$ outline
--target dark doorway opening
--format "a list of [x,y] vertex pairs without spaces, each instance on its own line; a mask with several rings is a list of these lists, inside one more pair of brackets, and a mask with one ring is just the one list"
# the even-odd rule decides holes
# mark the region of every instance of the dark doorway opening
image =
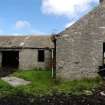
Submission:
[[105,43],[103,43],[103,64],[105,67]]
[[18,68],[19,64],[19,51],[2,51],[2,67],[14,68]]
[[44,62],[45,58],[45,54],[44,50],[38,50],[38,62]]

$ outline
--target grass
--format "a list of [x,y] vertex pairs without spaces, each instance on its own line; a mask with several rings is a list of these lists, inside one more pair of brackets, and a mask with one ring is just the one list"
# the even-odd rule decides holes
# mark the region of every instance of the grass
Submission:
[[8,84],[2,80],[0,80],[0,92],[3,91],[7,91],[13,88]]
[[52,94],[54,92],[61,92],[75,94],[79,94],[83,93],[84,90],[92,90],[92,89],[100,86],[100,84],[102,81],[99,77],[92,79],[84,79],[80,80],[66,81],[59,81],[56,85],[54,82],[52,78],[51,77],[51,71],[49,70],[40,70],[32,69],[34,70],[29,70],[25,71],[19,70],[16,72],[12,74],[11,75],[22,78],[26,80],[32,81],[31,82],[31,84],[24,86],[15,87],[15,88],[10,86],[10,85],[1,80],[0,81],[0,92],[6,91],[9,92],[13,92],[15,93],[20,91],[21,92],[37,95],[46,94]]
[[20,71],[16,72],[13,74],[11,74],[17,77],[23,78],[23,79],[31,81],[31,84],[30,84],[26,86],[21,86],[17,88],[20,89],[21,89],[26,92],[31,93],[36,93],[34,94],[38,93],[42,94],[41,93],[43,94],[49,92],[49,91],[52,87],[54,84],[53,80],[51,78],[51,72],[47,70],[43,71],[44,70],[36,70],[38,71],[32,70],[29,70],[25,71]]
[[60,83],[57,87],[57,88],[60,92],[64,92],[74,94],[81,94],[85,91],[83,90],[90,90],[91,91],[96,88],[99,87],[102,82],[101,78],[97,77],[93,79],[87,79],[87,78],[80,80],[66,81]]

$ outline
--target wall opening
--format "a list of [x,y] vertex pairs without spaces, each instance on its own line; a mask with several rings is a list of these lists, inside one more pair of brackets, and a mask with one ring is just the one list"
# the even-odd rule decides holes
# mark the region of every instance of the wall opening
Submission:
[[103,43],[103,64],[105,67],[105,43]]
[[44,62],[45,60],[45,51],[41,49],[42,50],[38,50],[38,62]]
[[7,67],[14,68],[18,68],[19,64],[19,51],[2,51],[2,67]]

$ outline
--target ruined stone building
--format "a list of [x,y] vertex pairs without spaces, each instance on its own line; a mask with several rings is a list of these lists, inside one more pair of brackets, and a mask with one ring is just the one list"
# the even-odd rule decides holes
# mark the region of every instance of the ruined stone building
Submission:
[[[73,79],[77,79],[97,76],[97,73],[99,69],[99,66],[105,65],[105,0],[100,0],[100,5],[84,16],[74,24],[70,27],[59,33],[56,37],[56,72],[57,78],[68,79],[72,80]],[[37,67],[41,67],[43,68],[48,67],[52,68],[52,62],[54,45],[52,41],[51,42],[51,37],[45,36],[41,37],[41,36],[38,37],[34,36],[5,36],[1,36],[0,39],[0,66],[4,67],[7,66],[14,65],[14,66],[19,68],[20,69],[28,69]]]
[[75,79],[87,77],[93,77],[97,76],[97,73],[99,69],[99,66],[105,65],[105,0],[100,0],[100,5],[94,9],[70,27],[64,30],[64,31],[58,34],[60,35],[57,41],[57,77],[60,78],[71,79]]
[[51,50],[53,47],[53,43],[52,45],[50,37],[46,36],[0,36],[0,67],[12,67],[20,69],[27,69],[36,68],[34,67],[39,68],[47,68],[51,67]]

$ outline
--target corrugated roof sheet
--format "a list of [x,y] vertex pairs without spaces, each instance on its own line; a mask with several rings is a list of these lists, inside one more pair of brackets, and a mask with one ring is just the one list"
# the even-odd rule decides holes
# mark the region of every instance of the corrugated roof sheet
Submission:
[[50,36],[0,36],[0,48],[53,48],[53,44],[51,40]]

